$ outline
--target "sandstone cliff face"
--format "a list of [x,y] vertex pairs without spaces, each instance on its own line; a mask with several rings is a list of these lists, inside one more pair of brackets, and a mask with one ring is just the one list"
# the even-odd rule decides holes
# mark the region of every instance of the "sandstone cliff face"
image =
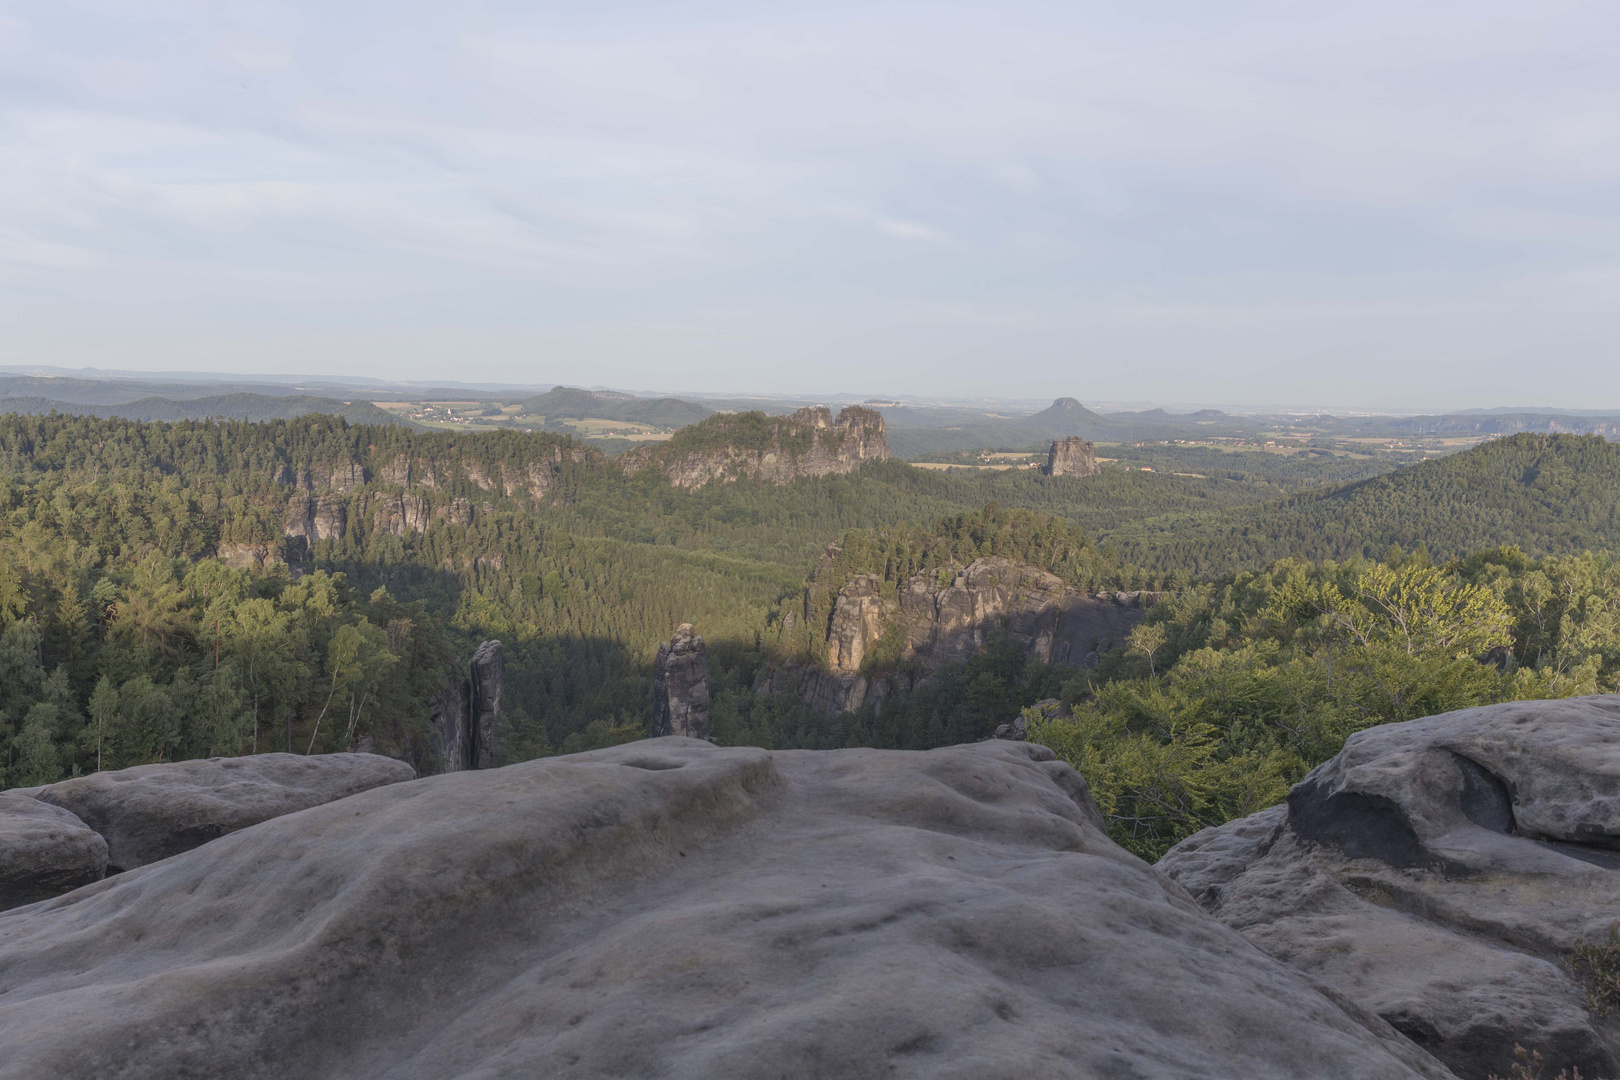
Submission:
[[1075,435],[1053,441],[1047,463],[1041,470],[1046,476],[1091,476],[1100,472],[1100,466],[1096,463],[1094,444]]
[[707,740],[710,732],[711,702],[707,679],[708,672],[706,646],[702,637],[696,635],[692,624],[680,624],[670,642],[660,645],[655,663],[655,675],[652,732],[654,736],[678,735]]
[[1294,787],[1286,804],[1197,834],[1174,848],[1158,863],[1208,910],[1263,949],[1377,1013],[1467,1079],[1506,1073],[1517,1043],[1543,1054],[1548,1077],[1565,1068],[1589,1077],[1620,1074],[1620,1017],[1591,1006],[1586,987],[1568,962],[1577,942],[1602,943],[1620,917],[1620,695],[1500,704],[1369,729],[1351,736],[1342,752]]
[[[941,665],[961,662],[982,651],[988,634],[999,629],[1041,663],[1094,666],[1098,653],[1122,640],[1157,595],[1138,592],[1087,595],[1070,588],[1049,572],[1001,558],[980,558],[965,568],[958,565],[918,573],[896,590],[874,575],[858,575],[839,591],[826,633],[827,667],[823,670],[787,664],[768,674],[760,689],[783,693],[796,678],[801,696],[820,711],[835,712],[858,709],[868,700],[911,685]],[[891,631],[890,647],[899,646],[893,659],[910,670],[902,675],[863,672],[868,657]]]
[[434,736],[440,772],[453,772],[494,767],[501,754],[498,720],[504,675],[503,647],[499,640],[482,642],[474,653],[465,676],[459,670],[449,673],[444,687],[434,699],[428,725]]
[[276,819],[4,916],[0,956],[0,1080],[221,1077],[237,1080],[437,1080],[478,1077],[975,1080],[1218,1077],[1252,1080],[1442,1080],[1450,1074],[1383,1023],[1210,918],[1178,887],[1110,842],[1084,780],[1039,745],[995,742],[923,752],[861,750],[773,752],[672,738],[381,787]]
[[786,417],[768,417],[761,413],[718,415],[681,431],[664,445],[641,447],[627,452],[616,459],[628,475],[649,468],[663,472],[674,486],[691,490],[713,481],[731,482],[746,477],[783,485],[799,478],[854,473],[866,462],[890,457],[883,416],[874,410],[853,406],[845,408],[834,418],[829,408],[805,407]]

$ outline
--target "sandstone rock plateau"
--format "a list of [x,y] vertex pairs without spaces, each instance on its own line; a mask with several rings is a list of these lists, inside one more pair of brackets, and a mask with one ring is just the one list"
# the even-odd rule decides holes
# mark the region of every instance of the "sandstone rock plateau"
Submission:
[[[9,843],[21,824],[22,798],[47,811],[61,810],[58,826],[72,834],[74,843],[99,848],[101,869],[124,872],[192,849],[224,835],[264,821],[415,776],[409,764],[372,754],[299,755],[275,753],[252,756],[193,760],[96,773],[42,787],[0,792],[0,843]],[[97,838],[92,842],[73,833],[73,821]],[[28,827],[36,830],[45,819],[34,812]],[[83,882],[75,879],[57,892]]]
[[[858,575],[839,590],[826,635],[826,670],[787,664],[768,674],[759,687],[764,692],[787,692],[796,679],[802,698],[821,711],[831,713],[860,708],[868,699],[880,698],[897,688],[909,688],[939,665],[963,661],[983,650],[987,635],[999,629],[1040,662],[1080,666],[1096,663],[1096,653],[1123,639],[1157,595],[1137,592],[1088,595],[1072,589],[1052,573],[1002,558],[981,558],[966,567],[955,564],[918,573],[898,587],[888,586],[877,575]],[[890,630],[901,635],[894,660],[908,668],[903,676],[870,671],[867,661]]]
[[690,624],[680,624],[670,642],[660,645],[655,662],[654,675],[654,699],[651,729],[654,736],[677,735],[701,739],[709,738],[711,713],[706,644]]
[[1305,1077],[1382,1080],[1450,1075],[1393,1029],[1207,916],[1180,888],[1109,841],[1082,778],[1038,746],[1000,742],[926,752],[721,749],[691,739],[667,738],[481,772],[458,772],[387,786],[255,826],[58,898],[0,914],[0,1077],[429,1078],[519,1076],[751,1078]]
[[758,412],[716,415],[681,430],[664,444],[641,446],[625,452],[616,459],[629,476],[648,468],[662,472],[674,486],[691,490],[716,480],[728,482],[749,478],[783,485],[799,478],[854,473],[867,461],[885,460],[890,456],[884,418],[875,410],[854,406],[845,407],[835,418],[829,409],[819,406],[802,408],[787,416],[771,416]]
[[1620,1074],[1620,1016],[1589,1008],[1586,988],[1567,963],[1577,941],[1600,943],[1620,917],[1620,696],[1500,704],[1370,729],[1352,736],[1341,753],[1295,786],[1286,805],[1197,834],[1170,851],[1158,865],[1218,917],[1263,948],[1375,1011],[1466,1078],[1506,1072],[1516,1043],[1542,1053],[1549,1077],[1562,1068],[1579,1068],[1586,1077]]
[[1048,476],[1091,476],[1100,472],[1100,467],[1096,461],[1094,444],[1081,438],[1072,436],[1056,440],[1052,443],[1046,464],[1041,471]]

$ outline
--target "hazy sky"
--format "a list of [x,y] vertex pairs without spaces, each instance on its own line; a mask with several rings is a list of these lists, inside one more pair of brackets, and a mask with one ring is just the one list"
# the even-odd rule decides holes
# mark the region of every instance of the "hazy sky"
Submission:
[[970,394],[1422,408],[1522,404],[1620,408],[1620,4],[1468,2],[839,4],[215,3],[0,1],[0,363],[598,384],[640,389]]

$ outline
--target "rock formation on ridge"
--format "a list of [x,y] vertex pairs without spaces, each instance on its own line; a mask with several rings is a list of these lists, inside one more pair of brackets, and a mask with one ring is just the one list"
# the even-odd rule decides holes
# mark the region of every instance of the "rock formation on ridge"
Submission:
[[1096,461],[1094,444],[1076,435],[1055,440],[1051,445],[1047,462],[1041,471],[1047,476],[1091,476],[1100,472],[1100,467]]
[[1549,1075],[1564,1067],[1603,1077],[1620,1073],[1620,1016],[1595,1012],[1567,962],[1577,941],[1601,944],[1620,917],[1620,696],[1500,704],[1364,730],[1292,790],[1287,804],[1195,835],[1170,851],[1157,866],[1185,886],[1208,910],[1263,948],[1380,1014],[1467,1079],[1505,1072],[1516,1043],[1543,1054]]
[[[961,662],[983,650],[988,633],[999,629],[1040,662],[1081,666],[1095,663],[1097,653],[1122,640],[1157,595],[1142,592],[1084,594],[1065,585],[1057,576],[1029,565],[994,557],[919,572],[897,589],[887,587],[876,575],[857,575],[839,590],[826,635],[826,670],[785,664],[764,676],[760,691],[783,693],[796,678],[801,696],[820,711],[831,713],[860,708],[871,696],[914,685],[912,680],[943,664]],[[894,659],[909,668],[899,685],[890,673],[868,670],[867,661],[891,627],[902,636]]]
[[707,740],[710,732],[711,701],[708,685],[707,651],[704,639],[696,634],[692,625],[683,623],[677,628],[671,641],[660,644],[655,662],[653,714],[651,728],[653,737],[675,735]]
[[1200,910],[1182,890],[1110,842],[1083,780],[1042,747],[1000,742],[930,751],[767,751],[672,738],[387,786],[238,832],[198,849],[0,917],[0,1079],[203,1076],[345,1080],[504,1076],[756,1078],[891,1077],[957,1078],[1242,1076],[1247,1080],[1440,1080],[1450,1074],[1383,1022],[1259,951]]
[[816,406],[802,408],[788,416],[771,416],[758,412],[719,414],[680,430],[667,442],[642,446],[625,452],[616,459],[628,476],[650,467],[664,473],[675,487],[693,489],[715,480],[730,482],[746,477],[783,485],[799,478],[854,473],[866,462],[889,458],[884,418],[878,411],[857,406],[845,407],[835,418],[828,408]]
[[494,767],[501,755],[499,717],[504,672],[503,647],[499,639],[482,642],[470,661],[466,675],[454,670],[447,677],[445,686],[434,699],[429,725],[434,737],[438,771],[450,772]]

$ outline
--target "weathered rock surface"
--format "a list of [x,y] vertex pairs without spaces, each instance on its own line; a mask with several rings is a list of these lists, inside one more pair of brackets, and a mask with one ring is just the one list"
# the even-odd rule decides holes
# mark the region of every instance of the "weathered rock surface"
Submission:
[[653,715],[651,729],[654,736],[677,735],[706,740],[710,733],[711,703],[709,688],[706,644],[690,624],[680,624],[670,642],[660,645],[655,662]]
[[248,826],[377,787],[413,778],[413,769],[402,762],[372,754],[299,755],[278,753],[149,765],[93,774],[26,791],[41,802],[67,810],[105,839],[105,868],[125,871],[184,852]]
[[835,420],[829,408],[805,407],[788,416],[768,416],[757,412],[715,415],[674,435],[667,443],[634,448],[615,459],[628,475],[651,467],[664,473],[675,487],[694,489],[716,480],[730,482],[746,477],[783,485],[799,478],[854,473],[867,461],[885,460],[890,456],[883,416],[874,410],[852,405],[842,409]]
[[1620,696],[1494,705],[1364,731],[1293,789],[1288,804],[1194,835],[1158,863],[1213,913],[1274,956],[1289,961],[1386,1018],[1466,1078],[1506,1073],[1516,1042],[1544,1054],[1549,1072],[1577,1067],[1588,1077],[1620,1074],[1620,1017],[1594,1015],[1565,961],[1578,940],[1602,941],[1620,913]]
[[71,812],[17,791],[0,792],[0,910],[36,902],[102,879],[107,866],[107,845],[104,839]]
[[[1138,592],[1089,595],[1067,587],[1061,579],[1035,567],[1001,558],[982,558],[965,567],[958,565],[918,573],[896,590],[874,575],[859,575],[840,588],[826,636],[828,663],[825,670],[783,665],[760,683],[763,692],[785,693],[796,680],[801,697],[820,711],[831,713],[858,709],[875,695],[878,700],[899,687],[907,689],[940,665],[961,662],[982,651],[988,634],[999,629],[1043,664],[1095,665],[1097,654],[1125,637],[1157,595]],[[903,676],[864,674],[862,664],[892,626],[905,635],[897,659],[909,669]]]
[[1048,461],[1041,471],[1047,476],[1091,476],[1101,471],[1096,459],[1094,444],[1075,435],[1054,441],[1049,451]]
[[521,1076],[751,1078],[1304,1077],[1385,1080],[1449,1075],[1381,1021],[1332,997],[1200,911],[1184,892],[1106,839],[1082,779],[1039,747],[999,742],[920,753],[863,750],[775,753],[672,738],[377,789],[241,831],[195,851],[0,917],[0,1077],[423,1078]]
[[493,767],[501,754],[499,719],[504,673],[503,647],[499,639],[482,642],[471,659],[465,676],[458,669],[448,673],[444,688],[433,699],[429,722],[438,761],[424,763],[426,767],[437,771],[450,772]]

